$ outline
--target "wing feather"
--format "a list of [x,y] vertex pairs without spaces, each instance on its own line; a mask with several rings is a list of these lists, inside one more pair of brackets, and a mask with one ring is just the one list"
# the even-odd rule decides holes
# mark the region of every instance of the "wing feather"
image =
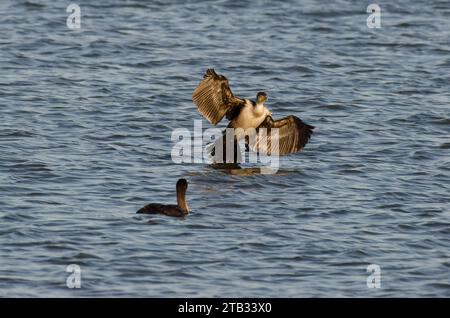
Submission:
[[[270,155],[284,155],[300,151],[308,142],[313,132],[314,127],[303,122],[300,118],[293,115],[274,121],[271,116],[267,116],[263,123],[257,128],[257,135],[254,143],[250,144],[250,148],[254,151]],[[265,128],[267,133],[261,133],[261,128]],[[278,137],[276,131],[272,131],[273,127],[278,129]]]
[[205,74],[203,79],[194,91],[192,98],[194,102],[197,106],[199,111],[211,124],[216,125],[228,112],[232,112],[234,107],[245,104],[244,100],[234,96],[229,86],[227,78],[223,75],[219,75],[212,69],[208,69]]

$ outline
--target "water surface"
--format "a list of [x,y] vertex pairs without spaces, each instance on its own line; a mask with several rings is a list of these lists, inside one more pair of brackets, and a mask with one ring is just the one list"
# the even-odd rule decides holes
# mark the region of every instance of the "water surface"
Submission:
[[[450,8],[449,1],[377,1],[382,9],[382,28],[370,30],[366,25],[368,1],[335,1],[325,4],[314,1],[202,1],[79,1],[82,17],[80,31],[66,28],[66,1],[1,1],[0,6],[0,296],[24,297],[132,296],[145,297],[277,297],[358,296],[381,297],[450,296],[450,210]],[[193,129],[194,120],[201,118],[190,96],[208,66],[226,75],[236,96],[251,98],[262,89],[269,93],[268,105],[276,118],[294,114],[316,127],[313,137],[303,152],[281,158],[279,174],[267,175],[216,170],[205,164],[174,164],[171,159],[171,131],[176,128]],[[134,211],[149,202],[175,202],[174,184],[181,176],[189,180],[188,199],[192,214],[183,220],[157,216],[137,216]],[[77,263],[82,269],[82,287],[76,290],[66,288],[66,266]],[[381,289],[366,288],[367,265],[378,264],[382,271]]]

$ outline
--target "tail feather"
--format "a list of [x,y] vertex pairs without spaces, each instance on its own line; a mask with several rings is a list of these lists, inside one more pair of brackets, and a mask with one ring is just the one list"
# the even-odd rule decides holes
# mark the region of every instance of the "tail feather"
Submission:
[[[236,139],[234,142],[233,154],[227,157],[226,145],[226,140],[223,136],[215,140],[215,142],[206,145],[206,152],[210,157],[214,163],[242,163],[242,156],[239,145],[239,143]],[[222,151],[216,151],[218,147],[222,149]]]

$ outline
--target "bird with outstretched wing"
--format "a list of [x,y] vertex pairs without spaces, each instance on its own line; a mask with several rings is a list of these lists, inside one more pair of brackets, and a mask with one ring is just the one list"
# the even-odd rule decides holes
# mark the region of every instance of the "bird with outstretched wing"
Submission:
[[[281,119],[275,120],[272,118],[272,114],[264,104],[267,99],[267,94],[264,92],[257,93],[256,100],[244,99],[235,96],[230,89],[228,81],[226,77],[218,74],[212,69],[208,69],[205,74],[203,79],[194,91],[192,97],[193,101],[197,106],[199,111],[211,124],[216,125],[225,117],[230,121],[227,128],[240,128],[243,130],[250,128],[256,129],[256,136],[253,142],[246,141],[252,151],[263,153],[270,155],[285,155],[300,151],[308,142],[313,132],[314,127],[305,123],[299,118],[292,115]],[[224,143],[225,138],[221,138],[223,142]],[[214,148],[211,153],[214,155]],[[260,133],[263,129],[265,133]],[[238,141],[241,136],[237,136]]]

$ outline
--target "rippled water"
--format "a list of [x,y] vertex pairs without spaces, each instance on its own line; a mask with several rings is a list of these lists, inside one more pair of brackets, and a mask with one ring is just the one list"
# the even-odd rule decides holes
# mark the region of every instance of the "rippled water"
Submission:
[[[77,1],[81,8],[81,30],[67,29],[66,1],[0,1],[0,296],[148,296],[152,297],[217,296],[289,297],[334,296],[450,296],[450,6],[449,1],[377,1],[382,10],[381,29],[369,29],[366,25],[368,1],[288,1],[281,3],[270,1],[151,1]],[[305,151],[282,158],[278,175],[253,174],[250,166],[244,172],[215,170],[205,164],[174,164],[171,159],[171,131],[176,128],[193,129],[193,121],[201,118],[191,100],[191,93],[208,66],[227,76],[236,96],[252,97],[261,89],[269,93],[268,105],[277,118],[293,113],[317,128]],[[175,202],[174,184],[181,176],[189,180],[188,199],[192,214],[183,220],[157,216],[136,216],[135,211],[148,202]],[[66,265],[78,264],[82,269],[80,290],[66,288]],[[366,284],[368,264],[378,264],[382,270],[381,289],[369,289]]]

